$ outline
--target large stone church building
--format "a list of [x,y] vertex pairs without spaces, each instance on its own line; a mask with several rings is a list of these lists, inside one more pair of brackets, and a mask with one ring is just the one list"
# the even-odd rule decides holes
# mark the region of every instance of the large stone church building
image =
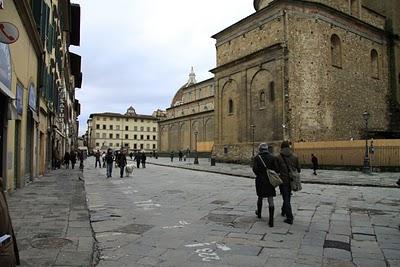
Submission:
[[[256,12],[214,35],[216,42],[217,66],[210,71],[216,76],[212,79],[197,84],[193,81],[179,90],[168,112],[168,119],[160,124],[160,130],[171,134],[161,136],[161,149],[168,150],[189,147],[193,148],[193,131],[199,132],[201,140],[213,141],[213,154],[221,161],[248,161],[251,156],[253,146],[265,141],[275,147],[283,140],[297,142],[359,139],[363,138],[365,124],[362,114],[366,111],[370,114],[369,125],[369,136],[379,138],[389,138],[399,133],[400,123],[399,109],[400,95],[400,0],[253,0]],[[205,98],[190,98],[189,94],[203,87],[212,89]],[[203,100],[210,107],[207,111],[203,109]]]

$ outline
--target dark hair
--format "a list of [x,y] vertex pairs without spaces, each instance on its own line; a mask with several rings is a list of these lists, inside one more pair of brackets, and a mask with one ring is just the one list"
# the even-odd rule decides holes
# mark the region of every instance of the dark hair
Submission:
[[283,141],[281,144],[281,148],[283,149],[284,148],[290,148],[290,144],[289,141]]

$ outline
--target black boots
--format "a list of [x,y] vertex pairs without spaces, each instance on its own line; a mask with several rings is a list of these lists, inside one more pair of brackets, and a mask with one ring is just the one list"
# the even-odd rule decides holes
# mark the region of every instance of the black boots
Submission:
[[273,227],[274,225],[274,207],[269,207],[269,223],[268,223],[270,227]]
[[259,219],[260,217],[261,219],[261,214],[263,201],[262,198],[258,198],[257,205],[257,211],[256,209],[255,213]]

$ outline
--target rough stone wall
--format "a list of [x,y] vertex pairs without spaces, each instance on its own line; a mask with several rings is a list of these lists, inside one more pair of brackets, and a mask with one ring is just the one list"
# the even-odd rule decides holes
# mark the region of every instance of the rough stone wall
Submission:
[[360,19],[380,29],[385,29],[386,20],[384,16],[378,14],[367,8],[363,7],[362,10]]
[[268,13],[263,18],[256,21],[241,25],[231,33],[226,34],[226,37],[217,39],[217,66],[220,66],[255,52],[263,48],[268,47],[283,41],[283,31],[282,27],[281,16],[278,9],[274,8],[272,9],[265,9],[259,12]]
[[[371,114],[370,127],[377,130],[387,130],[388,116],[386,98],[388,91],[388,70],[387,47],[382,37],[366,30],[362,34],[355,29],[352,24],[337,19],[338,25],[324,20],[305,16],[299,16],[292,11],[289,15],[289,40],[288,44],[289,54],[289,105],[291,137],[293,141],[340,140],[360,137],[363,127],[362,113],[366,110]],[[331,37],[334,33],[341,39],[341,69],[331,65]],[[371,49],[378,51],[379,73],[379,79],[373,78],[371,74]],[[304,11],[312,14],[314,10]]]

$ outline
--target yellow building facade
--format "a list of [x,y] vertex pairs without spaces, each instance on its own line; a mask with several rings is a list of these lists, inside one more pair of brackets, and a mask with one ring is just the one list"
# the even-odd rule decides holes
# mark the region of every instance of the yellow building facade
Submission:
[[38,34],[35,31],[34,25],[29,8],[24,1],[7,1],[3,10],[0,10],[0,20],[12,23],[18,28],[19,34],[19,38],[15,43],[9,44],[0,44],[2,53],[0,63],[1,75],[7,79],[2,79],[0,98],[1,106],[1,154],[1,171],[0,176],[2,176],[8,190],[12,190],[18,187],[22,187],[34,177],[38,174],[38,157],[36,152],[38,148],[38,118],[36,105],[38,82],[38,69],[42,48]]

